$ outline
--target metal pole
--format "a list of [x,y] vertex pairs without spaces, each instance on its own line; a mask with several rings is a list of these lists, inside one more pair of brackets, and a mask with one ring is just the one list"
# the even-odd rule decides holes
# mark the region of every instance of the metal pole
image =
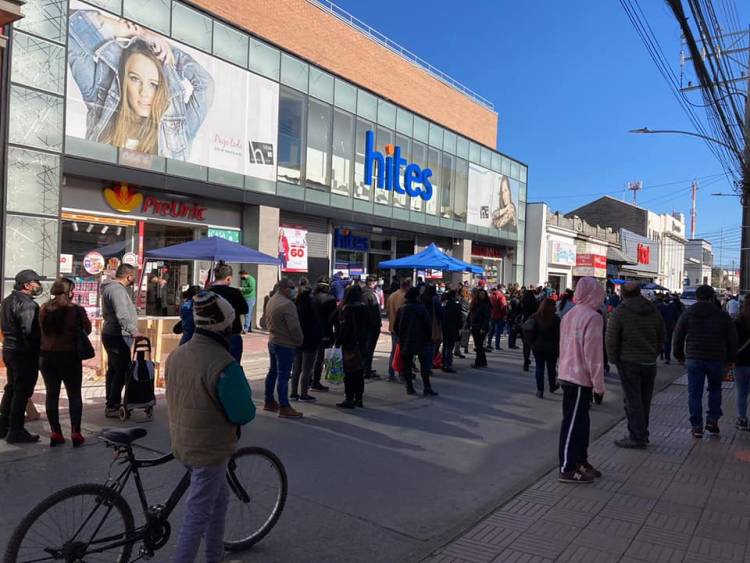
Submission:
[[750,198],[750,78],[749,76],[747,87],[747,96],[745,100],[745,109],[743,133],[744,135],[744,147],[742,164],[743,168],[742,181],[742,190],[740,199],[742,207],[741,241],[740,256],[740,295],[750,292],[750,201],[747,200]]
[[697,185],[697,181],[694,181],[691,186],[691,195],[692,199],[691,216],[690,238],[692,241],[695,237],[695,232],[697,215],[696,204],[696,195],[698,187]]

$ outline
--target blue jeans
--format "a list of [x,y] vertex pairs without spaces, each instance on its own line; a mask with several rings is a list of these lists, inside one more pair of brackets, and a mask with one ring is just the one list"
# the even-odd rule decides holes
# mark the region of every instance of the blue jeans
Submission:
[[278,402],[281,407],[289,406],[288,391],[288,386],[290,374],[293,366],[296,353],[295,348],[287,347],[274,344],[269,342],[268,347],[270,362],[269,370],[266,377],[265,386],[265,402],[270,403],[274,401],[274,389],[276,389],[278,397]]
[[706,422],[717,422],[723,413],[721,409],[721,388],[725,362],[709,360],[687,359],[690,424],[694,427],[703,427],[703,421],[702,408],[704,387],[707,380],[708,396],[708,408],[706,415]]
[[504,319],[500,319],[498,320],[493,320],[492,322],[488,344],[492,345],[491,344],[493,337],[495,341],[495,349],[498,350],[500,349],[501,338],[504,332],[506,323]]
[[243,328],[246,332],[252,330],[253,313],[256,301],[256,297],[244,298],[248,306],[248,313],[245,315]]
[[185,508],[185,513],[174,557],[172,563],[192,563],[197,556],[202,540],[205,536],[205,560],[209,563],[217,563],[224,560],[223,538],[228,500],[228,490],[226,478],[226,464],[187,468],[192,472]]
[[737,411],[738,417],[747,418],[747,413],[748,393],[750,389],[750,366],[735,366],[735,383],[737,407]]

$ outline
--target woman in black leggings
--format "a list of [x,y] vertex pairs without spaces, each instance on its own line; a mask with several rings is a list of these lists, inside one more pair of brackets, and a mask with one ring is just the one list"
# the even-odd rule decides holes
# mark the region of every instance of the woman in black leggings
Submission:
[[84,309],[73,302],[75,284],[67,278],[60,278],[53,283],[51,290],[52,300],[42,306],[40,311],[41,345],[41,356],[40,367],[46,388],[46,410],[52,433],[50,439],[50,447],[63,444],[65,440],[59,420],[59,412],[58,407],[61,385],[65,385],[69,406],[71,422],[71,440],[74,447],[79,447],[85,441],[81,433],[82,401],[81,393],[82,381],[82,364],[77,349],[78,336],[83,332],[88,335],[91,331],[91,324]]
[[476,358],[472,367],[477,368],[487,367],[487,363],[484,345],[485,339],[489,329],[491,313],[491,304],[486,290],[479,288],[474,293],[471,303],[468,322],[470,326],[475,348]]

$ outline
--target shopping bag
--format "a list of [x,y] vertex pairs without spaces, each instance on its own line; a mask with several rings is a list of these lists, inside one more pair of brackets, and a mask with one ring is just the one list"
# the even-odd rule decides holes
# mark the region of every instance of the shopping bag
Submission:
[[391,366],[394,371],[400,374],[402,371],[402,362],[401,355],[400,344],[397,341],[393,356],[393,360]]
[[324,376],[325,380],[334,383],[340,383],[344,380],[343,359],[343,355],[340,348],[329,348],[325,350],[324,357]]
[[731,382],[735,381],[734,374],[734,368],[729,365],[726,365],[725,370],[725,372],[722,381],[725,382]]
[[438,349],[435,354],[432,361],[432,365],[433,369],[442,369],[443,366],[443,362],[442,355],[439,349]]

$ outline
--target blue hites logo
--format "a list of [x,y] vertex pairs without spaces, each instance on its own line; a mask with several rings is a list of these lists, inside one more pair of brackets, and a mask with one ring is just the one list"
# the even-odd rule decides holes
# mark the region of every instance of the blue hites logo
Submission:
[[[374,131],[367,131],[365,138],[365,174],[364,181],[365,185],[372,185],[374,166],[377,161],[377,178],[376,183],[377,187],[383,189],[412,197],[420,197],[426,201],[431,200],[433,193],[433,187],[429,179],[432,175],[432,171],[428,168],[421,169],[416,163],[407,164],[407,160],[401,157],[401,147],[390,144],[385,146],[386,156],[375,150]],[[400,182],[400,169],[401,165],[406,165],[404,172],[403,186]]]

